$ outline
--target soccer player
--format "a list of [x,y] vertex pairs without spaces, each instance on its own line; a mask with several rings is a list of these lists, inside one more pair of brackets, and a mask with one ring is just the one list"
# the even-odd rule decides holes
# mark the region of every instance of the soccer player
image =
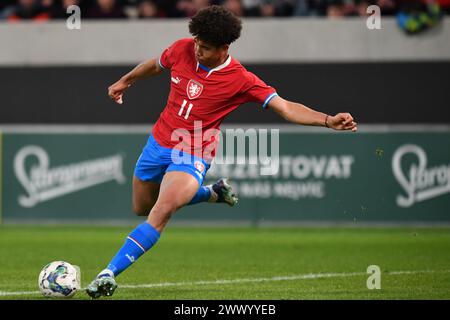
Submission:
[[[325,126],[337,130],[357,131],[357,126],[352,116],[348,113],[339,113],[333,116],[318,112],[299,103],[288,101],[279,96],[274,88],[266,84],[254,74],[248,71],[235,59],[228,54],[230,44],[239,38],[241,31],[241,20],[221,6],[210,6],[199,11],[189,22],[189,30],[193,37],[176,41],[162,53],[159,59],[151,59],[140,64],[108,88],[108,94],[117,103],[122,104],[123,92],[138,80],[170,70],[171,80],[171,88],[166,106],[153,128],[152,132],[137,162],[133,182],[133,209],[139,215],[148,216],[147,220],[138,226],[130,233],[122,247],[104,270],[100,272],[88,287],[86,292],[93,298],[112,295],[117,286],[115,278],[155,244],[172,215],[183,206],[201,202],[225,202],[232,206],[238,200],[226,179],[222,179],[212,186],[201,186],[214,154],[213,149],[218,140],[201,138],[196,127],[200,124],[201,133],[219,128],[224,118],[239,106],[247,102],[259,102],[263,109],[271,109],[290,122],[303,125]],[[199,143],[180,145],[180,138],[184,142],[198,139]]]

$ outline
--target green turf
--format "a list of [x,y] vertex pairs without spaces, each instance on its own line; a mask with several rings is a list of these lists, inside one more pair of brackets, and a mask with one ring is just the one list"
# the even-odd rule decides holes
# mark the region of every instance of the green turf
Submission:
[[[187,228],[169,227],[157,245],[117,279],[119,287],[112,299],[450,299],[450,229],[404,229],[376,228],[372,229],[312,228],[269,229],[243,228]],[[0,226],[0,299],[42,299],[39,294],[4,296],[1,292],[36,291],[39,271],[46,263],[56,260],[64,260],[80,266],[82,271],[82,285],[86,286],[90,281],[108,262],[122,244],[131,228],[105,227],[40,227]],[[192,282],[205,281],[266,278],[320,273],[362,273],[358,275],[336,276],[325,278],[271,281],[200,284],[192,284]],[[382,271],[381,290],[368,290],[366,286],[366,270],[369,265],[379,265]],[[166,283],[191,282],[174,286],[142,288],[123,288],[119,286]],[[88,299],[82,291],[74,299]],[[411,271],[411,274],[391,274],[396,271]]]

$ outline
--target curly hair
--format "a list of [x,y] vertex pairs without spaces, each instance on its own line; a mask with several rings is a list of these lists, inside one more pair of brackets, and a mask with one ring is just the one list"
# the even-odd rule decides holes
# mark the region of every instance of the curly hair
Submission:
[[194,36],[205,42],[217,47],[227,44],[229,45],[240,37],[242,26],[241,20],[223,6],[213,5],[198,11],[196,15],[192,17],[189,23],[189,32]]

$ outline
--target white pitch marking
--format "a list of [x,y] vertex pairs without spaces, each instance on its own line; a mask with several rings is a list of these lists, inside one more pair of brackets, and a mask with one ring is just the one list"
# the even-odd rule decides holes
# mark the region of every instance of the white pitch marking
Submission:
[[[216,280],[209,280],[190,282],[171,282],[147,284],[131,285],[119,285],[120,288],[134,289],[141,288],[167,287],[172,286],[208,285],[221,284],[230,284],[256,282],[288,281],[325,278],[333,278],[359,276],[365,276],[368,274],[364,272],[357,272],[353,273],[328,273],[306,274],[287,276],[279,276],[267,278],[248,278]],[[406,271],[397,271],[385,272],[384,275],[401,275],[410,274],[433,273],[448,273],[450,270],[426,270],[410,271],[404,270]],[[0,291],[0,296],[8,296],[29,295],[40,294],[40,291],[24,291],[14,292]],[[85,287],[80,290],[85,290]]]
[[0,291],[0,296],[8,296],[23,295],[27,295],[40,294],[40,291],[26,291],[12,292]]

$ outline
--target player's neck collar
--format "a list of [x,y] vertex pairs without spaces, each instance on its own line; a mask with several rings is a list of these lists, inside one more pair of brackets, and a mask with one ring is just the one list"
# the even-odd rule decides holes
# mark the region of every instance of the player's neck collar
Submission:
[[228,57],[224,63],[212,69],[209,69],[208,67],[201,65],[197,60],[197,66],[196,70],[197,72],[199,67],[203,69],[208,72],[206,78],[210,76],[214,71],[218,71],[223,69],[228,66],[231,62],[231,57],[229,54]]
[[199,67],[204,70],[208,72],[211,70],[211,69],[203,65],[198,62],[197,63],[197,71]]

